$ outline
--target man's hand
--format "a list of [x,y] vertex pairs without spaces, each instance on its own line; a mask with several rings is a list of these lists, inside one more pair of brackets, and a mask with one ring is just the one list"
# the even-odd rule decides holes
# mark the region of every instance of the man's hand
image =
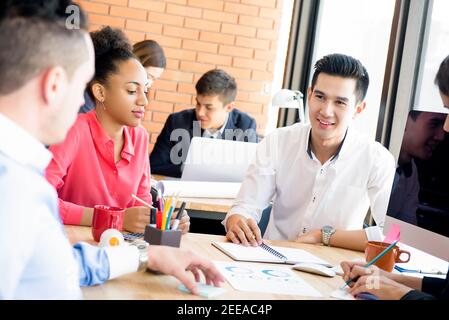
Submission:
[[[190,218],[188,215],[186,210],[183,210],[183,213],[178,213],[177,218],[181,217],[180,218],[180,219],[177,230],[181,230],[182,232],[182,234],[186,234],[189,230],[190,226]],[[175,215],[172,215],[171,217],[170,226],[173,226],[173,224],[175,220]]]
[[257,224],[254,219],[250,218],[246,218],[241,215],[236,214],[229,217],[226,224],[227,228],[226,238],[236,244],[240,243],[246,246],[250,245],[257,246],[262,244],[262,238],[260,230]]
[[123,225],[123,229],[130,232],[139,233],[144,233],[146,224],[147,226],[150,222],[150,209],[146,207],[142,206],[135,207],[131,207],[126,209],[125,208]]
[[[209,285],[219,286],[225,280],[218,270],[210,260],[199,256],[193,252],[189,250],[163,246],[150,245],[148,249],[148,262],[147,267],[152,270],[161,272],[165,274],[174,276],[179,280],[194,294],[198,294],[198,292],[195,281],[199,282],[201,279],[201,273],[204,275],[206,283]],[[189,270],[194,275],[195,282],[189,274]]]
[[322,242],[322,234],[321,230],[315,230],[302,234],[298,235],[298,236],[295,241],[301,243],[313,244],[317,244]]
[[394,275],[384,271],[373,265],[367,268],[364,267],[362,262],[342,262],[341,265],[343,272],[343,280],[346,281],[353,279],[353,283],[349,284],[350,287],[349,292],[354,296],[363,292],[367,292],[372,294],[383,300],[399,300],[406,294],[413,289],[406,286],[393,280]]

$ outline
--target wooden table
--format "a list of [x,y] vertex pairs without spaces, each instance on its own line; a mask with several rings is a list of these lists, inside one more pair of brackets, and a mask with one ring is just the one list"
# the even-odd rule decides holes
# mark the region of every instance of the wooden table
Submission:
[[[83,292],[85,299],[168,299],[173,300],[184,299],[204,299],[200,297],[180,292],[177,288],[179,282],[173,276],[159,275],[149,272],[135,272],[109,281],[102,285],[91,287],[84,287]],[[272,245],[299,248],[307,251],[336,265],[343,260],[351,260],[355,258],[364,258],[362,253],[343,249],[327,247],[319,245],[310,245],[284,241],[266,241]],[[233,261],[229,257],[211,245],[211,241],[225,241],[225,237],[219,236],[189,233],[183,236],[181,247],[190,249],[197,253],[213,260],[226,261]],[[329,299],[330,293],[345,284],[340,276],[329,278],[297,271],[293,271],[300,277],[322,293],[325,299]],[[219,296],[218,299],[231,299],[235,300],[256,299],[296,299],[308,299],[307,297],[264,293],[235,291],[227,282],[223,286],[228,290],[225,294]],[[92,238],[90,227],[64,226],[71,243],[83,241],[95,244]]]

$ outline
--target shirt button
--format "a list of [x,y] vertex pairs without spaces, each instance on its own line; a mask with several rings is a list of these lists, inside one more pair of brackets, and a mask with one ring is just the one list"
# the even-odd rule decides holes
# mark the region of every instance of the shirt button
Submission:
[[323,174],[323,169],[321,169],[320,172],[320,174]]
[[316,197],[314,196],[312,200],[312,202],[315,202]]

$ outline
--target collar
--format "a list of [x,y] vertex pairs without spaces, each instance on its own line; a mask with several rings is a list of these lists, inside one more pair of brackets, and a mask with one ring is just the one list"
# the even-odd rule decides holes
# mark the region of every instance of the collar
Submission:
[[[15,161],[23,165],[33,167],[42,172],[48,165],[52,158],[51,152],[46,149],[44,145],[24,129],[14,122],[2,114],[0,112],[0,136],[4,138],[0,139],[0,151]],[[6,138],[8,136],[14,138]]]
[[[114,143],[113,139],[109,137],[103,128],[98,120],[95,109],[85,114],[86,115],[92,135],[92,137],[96,145],[103,146],[109,143]],[[126,126],[125,125],[123,130],[124,136],[124,145],[121,153],[122,157],[128,160],[135,154],[135,150],[133,140],[131,136],[131,132],[133,129]]]
[[229,119],[229,113],[228,113],[224,122],[221,128],[215,131],[211,132],[210,130],[206,129],[204,131],[203,136],[208,137],[218,138],[222,136],[223,134]]
[[[340,154],[342,148],[348,134],[349,128],[347,128],[344,137],[337,150],[330,160],[331,161],[337,159]],[[308,132],[308,136],[307,140],[308,140],[306,151],[310,158],[311,159],[313,159],[313,153],[311,149],[311,126]]]
[[409,178],[412,174],[413,170],[412,166],[412,162],[414,161],[412,158],[412,161],[404,165],[400,166],[397,167],[396,171],[398,175],[403,175],[407,178]]

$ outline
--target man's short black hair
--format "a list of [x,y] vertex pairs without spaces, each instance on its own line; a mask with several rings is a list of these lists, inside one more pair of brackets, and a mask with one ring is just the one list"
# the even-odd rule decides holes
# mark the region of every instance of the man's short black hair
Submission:
[[449,56],[447,56],[441,63],[435,79],[435,83],[438,87],[441,93],[442,93],[446,96],[449,96]]
[[[44,70],[53,66],[60,66],[64,68],[70,78],[78,67],[87,57],[87,49],[84,36],[87,32],[87,18],[79,6],[70,0],[1,0],[0,6],[0,94],[8,94],[20,88],[28,81]],[[69,19],[76,14],[76,19]]]
[[369,84],[369,76],[367,71],[360,61],[350,56],[342,54],[330,54],[317,61],[314,67],[315,70],[312,79],[312,88],[314,88],[316,84],[318,76],[320,73],[347,78],[356,79],[356,99],[358,104],[364,100]]
[[234,101],[236,97],[237,91],[237,87],[235,79],[223,70],[218,69],[214,69],[205,73],[198,81],[195,87],[198,95],[202,95],[209,96],[218,95],[220,100],[226,105]]

